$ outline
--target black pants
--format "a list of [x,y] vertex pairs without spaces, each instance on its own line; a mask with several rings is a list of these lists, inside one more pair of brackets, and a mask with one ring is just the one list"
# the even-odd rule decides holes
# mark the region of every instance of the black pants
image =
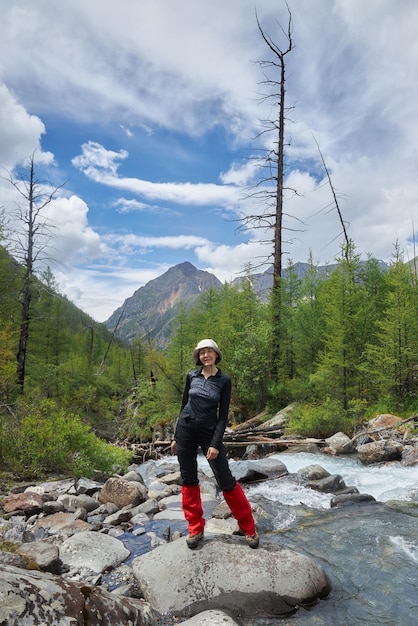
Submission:
[[[211,443],[213,434],[216,424],[216,418],[211,419],[195,417],[179,417],[176,428],[175,438],[177,455],[180,466],[181,479],[183,485],[196,485],[199,483],[197,458],[199,446],[205,456]],[[236,481],[230,470],[228,461],[224,445],[221,444],[217,458],[208,462],[213,472],[219,488],[223,491],[230,491],[235,487]]]

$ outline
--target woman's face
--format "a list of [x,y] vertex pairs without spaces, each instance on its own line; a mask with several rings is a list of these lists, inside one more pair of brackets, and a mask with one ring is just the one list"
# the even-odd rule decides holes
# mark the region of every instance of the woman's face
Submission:
[[199,358],[201,362],[204,366],[209,366],[214,365],[217,357],[217,355],[216,351],[209,347],[207,348],[202,348],[199,352]]

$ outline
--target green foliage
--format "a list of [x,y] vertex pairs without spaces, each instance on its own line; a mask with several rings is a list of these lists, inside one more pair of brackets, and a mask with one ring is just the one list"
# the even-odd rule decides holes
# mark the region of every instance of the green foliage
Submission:
[[325,398],[322,402],[310,404],[298,404],[289,415],[288,422],[286,428],[286,434],[294,434],[307,437],[326,438],[331,436],[337,432],[344,432],[348,435],[352,434],[353,425],[357,421],[349,412],[345,410],[341,402],[331,398]]
[[[1,418],[0,453],[10,469],[50,471],[47,467],[66,465],[79,472],[76,463],[83,464],[90,444],[98,452],[94,465],[100,465],[100,444],[89,436],[112,440],[120,436],[147,441],[168,434],[179,412],[186,374],[193,367],[192,350],[200,339],[210,337],[217,341],[223,352],[221,367],[231,376],[233,387],[230,418],[236,424],[268,407],[273,414],[287,404],[298,403],[301,408],[293,427],[299,434],[325,436],[339,429],[344,430],[378,412],[390,412],[406,416],[418,412],[418,291],[416,279],[397,248],[389,271],[384,272],[373,258],[362,264],[351,243],[342,252],[334,267],[324,274],[309,257],[309,268],[300,279],[297,266],[290,263],[281,281],[280,296],[265,302],[254,291],[250,274],[238,286],[226,284],[220,289],[211,289],[203,294],[191,310],[179,306],[168,348],[161,350],[139,338],[129,346],[121,344],[102,326],[80,311],[59,293],[51,272],[47,270],[40,281],[34,280],[23,400],[30,398],[42,407],[45,401],[52,402],[61,432],[65,431],[61,417],[66,415],[79,439],[80,452],[71,452],[74,441],[66,432],[61,455],[49,449],[50,423],[29,406],[26,416],[19,410],[16,424],[11,411]],[[19,333],[19,294],[21,278],[18,265],[0,247],[0,403],[12,408],[18,397],[16,382],[16,358]],[[32,430],[24,445],[28,468],[15,442],[22,439],[23,426]],[[39,416],[39,429],[45,428],[45,443],[36,429],[34,414]],[[45,455],[35,450],[40,446],[45,448]]]
[[79,416],[65,411],[50,400],[42,400],[39,404],[30,405],[22,400],[18,408],[19,416],[14,415],[12,424],[9,416],[3,415],[0,426],[1,430],[1,455],[5,468],[10,468],[21,476],[30,477],[39,477],[53,473],[62,473],[76,476],[91,476],[95,470],[111,473],[116,464],[126,469],[131,459],[131,453],[101,440],[91,431],[90,427],[82,422]]

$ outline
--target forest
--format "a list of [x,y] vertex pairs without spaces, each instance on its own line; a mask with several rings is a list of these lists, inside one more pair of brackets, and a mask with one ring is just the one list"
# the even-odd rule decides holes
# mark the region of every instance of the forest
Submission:
[[[389,412],[406,417],[418,412],[418,297],[416,263],[407,263],[396,244],[389,268],[384,270],[376,259],[360,260],[351,241],[343,247],[331,272],[321,272],[310,257],[308,271],[300,279],[290,261],[280,287],[281,297],[260,298],[252,288],[250,271],[239,287],[225,283],[222,288],[205,291],[192,309],[181,308],[176,316],[170,343],[164,351],[140,336],[129,345],[117,340],[106,328],[75,307],[59,290],[49,269],[31,283],[31,311],[28,319],[24,387],[17,375],[24,269],[4,248],[0,248],[0,471],[24,477],[71,472],[76,475],[90,475],[95,471],[128,467],[131,453],[114,442],[124,440],[145,442],[169,437],[179,409],[186,374],[193,366],[191,354],[198,340],[205,337],[215,338],[223,353],[222,368],[231,376],[233,385],[230,419],[231,427],[265,410],[266,418],[291,403],[295,408],[287,426],[288,434],[325,437],[341,430],[351,436],[359,425],[377,413]],[[272,369],[272,344],[279,346],[277,363]],[[273,337],[273,319],[280,319],[279,337]],[[280,316],[272,309],[280,303]]]

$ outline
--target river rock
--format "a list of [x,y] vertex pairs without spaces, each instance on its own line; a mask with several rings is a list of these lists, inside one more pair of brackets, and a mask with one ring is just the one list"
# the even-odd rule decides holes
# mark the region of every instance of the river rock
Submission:
[[305,483],[305,486],[322,493],[334,493],[342,490],[346,487],[345,483],[343,479],[339,474],[327,476],[319,480],[309,481]]
[[43,529],[52,535],[72,535],[79,532],[88,531],[92,530],[94,527],[87,522],[79,518],[77,512],[71,513],[60,512],[38,519],[34,525],[34,529]]
[[236,621],[226,613],[224,611],[214,610],[208,610],[200,613],[186,620],[181,622],[182,626],[239,626],[239,622]]
[[298,470],[297,473],[298,478],[302,480],[311,481],[321,480],[322,479],[330,476],[330,473],[321,466],[319,465],[313,464],[308,466],[307,466]]
[[169,612],[182,616],[190,616],[203,611],[217,609],[227,610],[238,616],[269,615],[281,615],[293,612],[297,606],[327,595],[330,589],[325,573],[311,558],[288,549],[282,549],[272,545],[268,549],[261,547],[254,551],[242,544],[242,538],[227,537],[206,539],[200,549],[193,551],[188,549],[184,538],[156,548],[152,552],[137,557],[132,563],[133,571],[144,599],[161,613]]
[[62,503],[66,511],[71,512],[75,511],[79,508],[84,508],[87,512],[91,512],[96,509],[101,505],[98,500],[86,494],[75,495],[69,494],[61,494],[57,499],[57,501]]
[[59,551],[56,545],[42,541],[32,541],[34,542],[24,543],[17,548],[17,553],[21,556],[29,570],[30,569],[39,568],[39,570],[55,574],[60,574],[60,566]]
[[405,467],[418,465],[418,448],[411,448],[403,450],[402,455],[402,463]]
[[369,421],[368,424],[369,428],[373,429],[382,428],[386,428],[390,429],[395,427],[399,425],[403,421],[402,418],[396,416],[392,414],[380,414]]
[[59,551],[62,563],[70,568],[80,568],[87,569],[96,573],[100,573],[112,567],[116,567],[128,558],[130,551],[126,549],[121,541],[113,537],[101,533],[89,532],[80,532],[69,538],[60,546]]
[[145,487],[142,483],[124,479],[116,476],[108,479],[101,490],[99,496],[100,502],[104,503],[111,502],[115,504],[120,508],[130,505],[135,506],[144,502],[147,497],[147,491]]
[[356,445],[344,432],[339,432],[328,438],[325,441],[325,446],[323,450],[326,453],[331,454],[335,456],[345,454],[353,454],[356,450]]
[[401,460],[402,456],[403,446],[400,442],[389,440],[381,440],[362,445],[358,447],[358,452],[359,460],[364,464],[370,464],[397,460]]
[[155,615],[151,607],[143,601],[120,597],[100,588],[71,582],[57,576],[43,572],[23,570],[9,565],[3,565],[0,571],[0,624],[7,626],[38,626],[42,625],[79,626],[86,624],[93,626],[132,624],[139,626],[156,626]]
[[22,511],[27,516],[29,516],[42,511],[43,503],[42,497],[37,493],[28,491],[23,493],[13,494],[4,497],[2,501],[2,507],[5,513],[12,513],[18,511]]

